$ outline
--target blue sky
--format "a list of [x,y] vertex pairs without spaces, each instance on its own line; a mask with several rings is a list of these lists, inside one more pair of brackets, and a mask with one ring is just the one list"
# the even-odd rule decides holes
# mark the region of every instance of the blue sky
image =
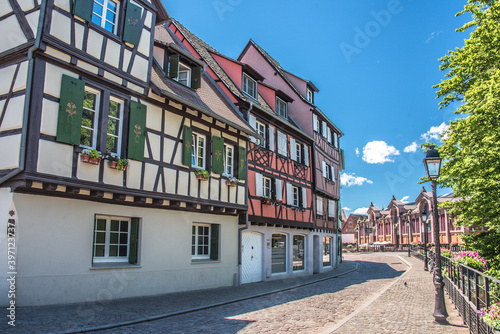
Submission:
[[[419,195],[422,185],[417,182],[426,173],[422,161],[424,154],[418,146],[428,140],[439,142],[437,135],[455,116],[451,107],[440,111],[433,86],[444,79],[444,72],[440,71],[438,59],[451,50],[462,46],[469,33],[458,33],[454,30],[470,20],[469,16],[454,17],[462,9],[466,1],[394,0],[359,0],[339,1],[335,0],[285,1],[237,0],[162,0],[169,14],[214,48],[229,57],[236,58],[251,37],[288,71],[313,82],[321,91],[315,95],[315,103],[345,133],[340,145],[345,150],[346,168],[342,175],[341,203],[347,214],[362,211],[372,202],[381,208],[387,206],[393,195],[398,199],[411,202]],[[451,189],[438,189],[438,194],[449,193]],[[430,191],[430,183],[425,188]]]

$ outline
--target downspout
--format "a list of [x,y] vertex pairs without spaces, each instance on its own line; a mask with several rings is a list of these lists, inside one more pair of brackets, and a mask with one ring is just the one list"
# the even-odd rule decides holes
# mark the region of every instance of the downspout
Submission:
[[31,105],[31,99],[33,82],[34,62],[33,53],[39,48],[43,29],[47,1],[43,0],[40,9],[40,16],[37,28],[37,34],[34,45],[28,50],[27,58],[29,62],[28,67],[27,82],[22,124],[21,141],[19,157],[19,167],[15,169],[0,179],[0,185],[24,171],[26,160],[26,147],[28,126],[30,103]]
[[[237,285],[240,286],[241,284],[242,258],[241,252],[242,242],[242,231],[248,229],[248,208],[247,211],[245,215],[245,226],[238,229],[238,272]],[[247,179],[246,183],[247,189],[246,195],[247,207],[248,205],[248,161],[247,159],[246,171]],[[247,112],[247,120],[249,114],[253,107],[253,104],[250,100],[250,107]]]

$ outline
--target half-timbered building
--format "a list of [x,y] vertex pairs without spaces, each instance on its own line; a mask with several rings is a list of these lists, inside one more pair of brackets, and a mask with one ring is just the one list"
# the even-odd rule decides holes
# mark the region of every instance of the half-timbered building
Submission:
[[[5,256],[0,265],[1,275],[16,271],[16,305],[33,305],[102,300],[231,285],[238,281],[238,221],[245,221],[247,209],[246,153],[249,136],[260,138],[239,114],[238,110],[204,69],[206,64],[193,56],[165,30],[158,34],[155,28],[170,19],[160,0],[34,0],[26,1],[8,0],[0,3],[0,27],[5,37],[0,41],[0,147],[3,157],[0,161],[0,211],[4,218],[0,235],[3,254],[7,254],[7,237],[12,241],[16,256],[10,263]],[[7,303],[6,280],[1,277],[1,304]]]
[[343,152],[340,148],[339,139],[343,134],[340,129],[314,104],[314,95],[319,91],[311,81],[305,80],[287,71],[272,57],[254,41],[250,40],[240,55],[238,60],[252,67],[264,77],[263,83],[276,88],[291,97],[295,101],[289,105],[287,112],[304,132],[310,136],[314,141],[312,152],[312,163],[314,187],[313,197],[315,233],[314,242],[314,254],[321,252],[322,262],[315,262],[314,272],[319,272],[326,268],[332,268],[339,260],[339,245],[341,245],[341,221],[339,217],[340,186],[339,173],[344,167]]
[[[207,71],[228,95],[255,131],[259,134],[261,138],[251,138],[248,154],[248,200],[249,210],[246,225],[241,227],[241,282],[246,283],[258,281],[313,273],[314,264],[313,239],[314,220],[313,203],[312,162],[311,156],[313,141],[295,122],[288,113],[288,108],[295,102],[292,98],[277,88],[263,83],[263,77],[249,65],[222,55],[197,37],[174,19],[169,28],[199,58],[205,61],[208,65]],[[318,254],[315,261],[320,262]]]

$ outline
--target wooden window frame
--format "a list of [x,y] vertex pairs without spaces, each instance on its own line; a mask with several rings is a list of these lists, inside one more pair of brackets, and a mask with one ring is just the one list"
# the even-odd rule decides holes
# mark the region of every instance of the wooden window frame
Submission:
[[[232,176],[234,173],[234,146],[228,144],[224,144],[224,171],[223,175],[228,176]],[[231,152],[231,160],[229,164],[228,162],[228,155],[229,157],[228,151],[230,150]],[[228,171],[229,168],[229,173]]]
[[[242,90],[244,94],[256,100],[257,100],[258,93],[257,88],[257,81],[252,78],[247,74],[243,72],[242,83]],[[252,86],[254,91],[253,94],[249,91],[251,88]]]
[[[117,35],[117,29],[118,27],[121,1],[107,0],[103,0],[102,4],[97,1],[99,0],[93,0],[92,13],[91,18],[91,22],[100,27],[106,31],[111,33]],[[115,16],[115,20],[112,24],[114,29],[111,31],[106,28],[106,22],[112,22],[107,20],[107,13],[109,9],[108,5],[110,2],[116,4],[116,11],[114,12]],[[103,7],[103,11],[102,16],[97,15],[94,11],[96,4]],[[94,22],[94,17],[100,18],[100,23]]]
[[306,98],[308,102],[313,103],[314,103],[313,100],[313,91],[309,88],[307,88],[306,94]]
[[[131,226],[131,218],[122,217],[114,216],[110,216],[96,215],[94,223],[94,227],[93,231],[94,235],[93,250],[93,263],[128,263],[129,261],[130,244]],[[111,244],[111,233],[114,231],[111,231],[111,220],[118,220],[120,226],[122,222],[127,222],[127,244],[126,242],[127,250],[127,256],[113,256],[109,255],[110,251],[110,246],[114,245],[118,246],[122,245],[118,239],[118,244]],[[97,243],[97,232],[105,232],[105,243]],[[96,230],[98,220],[105,220],[105,230]],[[104,246],[104,256],[96,256],[96,246]],[[118,235],[123,234],[119,230]]]
[[300,197],[301,197],[299,189],[299,187],[295,186],[292,185],[292,197],[293,201],[292,201],[291,205],[295,207],[300,207],[301,205]]
[[266,197],[272,198],[272,179],[268,177],[264,176],[262,178],[262,191],[263,197],[268,198]]
[[287,104],[285,101],[278,97],[276,97],[276,113],[281,117],[286,119],[287,117]]
[[257,120],[256,121],[256,129],[255,129],[258,134],[262,136],[263,140],[260,139],[256,139],[256,144],[261,146],[264,147],[265,147],[266,143],[266,125],[263,123]]
[[[187,86],[187,87],[191,87],[191,74],[192,70],[191,67],[182,62],[179,62],[178,76],[177,77],[175,80],[181,84]],[[183,78],[181,82],[181,73],[186,73],[187,75],[185,79],[186,82],[185,83]]]
[[[80,147],[99,150],[99,151],[104,152],[110,151],[113,155],[121,156],[122,143],[123,137],[123,129],[125,121],[124,118],[124,109],[126,100],[122,98],[114,96],[111,92],[94,88],[86,85],[84,91],[96,95],[95,104],[96,110],[93,110],[94,114],[94,126],[92,129],[83,125],[84,118],[82,116],[82,124],[80,128],[80,132],[84,129],[90,129],[93,131],[92,138],[92,145],[83,145],[80,138]],[[108,133],[110,117],[119,121],[118,131],[117,135],[111,134]],[[109,115],[109,111],[110,107],[109,104],[111,101],[119,103],[119,117],[117,118]],[[108,136],[116,137],[117,144],[116,147],[116,151],[107,150],[107,140]],[[107,116],[105,128],[103,126],[102,118]],[[107,109],[108,112],[102,112],[106,107],[103,103],[108,102]],[[105,145],[104,148],[99,145],[103,141]],[[91,109],[83,107],[89,111]]]
[[[192,223],[192,237],[191,258],[194,260],[210,260],[210,250],[211,246],[210,242],[211,230],[211,224],[201,223]],[[200,234],[199,233],[199,227],[207,228],[207,234],[202,234],[202,236],[206,238],[207,243],[200,245],[199,241]],[[200,254],[199,249],[200,246],[203,247],[207,247],[206,253]]]
[[[207,144],[206,135],[201,134],[193,131],[192,134],[193,139],[192,140],[192,157],[191,166],[194,168],[205,169],[206,163],[206,158]],[[203,140],[203,149],[202,156],[198,155],[199,144],[198,139],[199,139],[202,138]],[[198,163],[198,159],[202,159],[202,163],[200,166]]]

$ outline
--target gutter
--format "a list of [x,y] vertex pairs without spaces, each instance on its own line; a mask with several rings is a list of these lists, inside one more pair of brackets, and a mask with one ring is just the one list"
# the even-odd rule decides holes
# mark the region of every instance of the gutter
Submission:
[[34,63],[33,53],[39,49],[41,41],[46,10],[47,0],[43,0],[40,9],[40,15],[37,30],[37,34],[34,45],[28,50],[27,58],[29,62],[28,67],[28,71],[26,85],[26,90],[22,124],[21,140],[19,158],[19,167],[15,169],[0,179],[0,185],[24,171],[26,162],[26,152],[27,138],[29,115],[31,100],[33,81]]

